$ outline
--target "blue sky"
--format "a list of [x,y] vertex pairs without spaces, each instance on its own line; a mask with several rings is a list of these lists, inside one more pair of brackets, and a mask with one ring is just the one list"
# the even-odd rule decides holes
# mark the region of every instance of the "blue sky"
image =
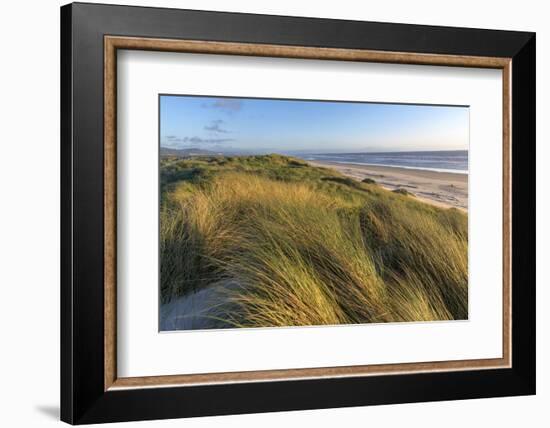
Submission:
[[199,148],[217,151],[278,152],[307,151],[312,152],[361,152],[439,150],[467,150],[469,141],[469,112],[467,107],[363,103],[215,97],[162,95],[160,99],[160,132],[161,146],[173,148]]

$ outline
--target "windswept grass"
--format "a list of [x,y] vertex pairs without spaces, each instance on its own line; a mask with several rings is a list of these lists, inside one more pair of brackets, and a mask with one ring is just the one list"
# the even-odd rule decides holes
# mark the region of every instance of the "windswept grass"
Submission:
[[[161,166],[161,293],[164,301],[209,287],[221,287],[223,300],[217,303],[216,319],[212,319],[212,327],[255,327],[462,319],[467,318],[467,215],[455,209],[443,210],[417,201],[412,197],[389,192],[372,183],[362,183],[342,176],[333,170],[309,166],[300,160],[276,155],[263,156],[177,159],[163,160]],[[239,286],[222,289],[227,282]]]

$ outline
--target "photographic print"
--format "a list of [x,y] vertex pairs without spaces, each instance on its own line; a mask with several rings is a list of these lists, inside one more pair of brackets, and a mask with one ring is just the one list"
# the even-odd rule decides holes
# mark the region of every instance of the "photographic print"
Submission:
[[446,400],[533,395],[536,391],[535,158],[536,36],[529,32],[322,19],[315,18],[77,3],[61,7],[60,308],[60,418],[72,425]]
[[468,320],[468,181],[469,107],[459,106],[178,95],[159,95],[160,195],[159,207],[160,251],[160,331],[269,327],[282,327],[405,322]]

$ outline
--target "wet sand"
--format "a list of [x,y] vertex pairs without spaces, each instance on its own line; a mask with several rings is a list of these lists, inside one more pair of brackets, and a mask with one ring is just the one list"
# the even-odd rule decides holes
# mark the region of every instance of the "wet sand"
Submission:
[[377,166],[354,164],[344,164],[333,162],[307,161],[312,165],[332,168],[344,175],[360,181],[366,178],[371,178],[379,185],[389,190],[394,190],[400,188],[405,189],[414,195],[419,199],[440,207],[452,207],[467,211],[468,207],[468,175],[464,174],[411,169],[396,167]]

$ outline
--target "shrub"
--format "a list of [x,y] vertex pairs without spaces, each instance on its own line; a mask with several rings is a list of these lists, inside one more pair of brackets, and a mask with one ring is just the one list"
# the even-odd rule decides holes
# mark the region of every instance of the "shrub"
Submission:
[[397,194],[406,196],[410,196],[413,194],[407,190],[403,188],[396,188],[398,189],[394,189],[392,192]]

